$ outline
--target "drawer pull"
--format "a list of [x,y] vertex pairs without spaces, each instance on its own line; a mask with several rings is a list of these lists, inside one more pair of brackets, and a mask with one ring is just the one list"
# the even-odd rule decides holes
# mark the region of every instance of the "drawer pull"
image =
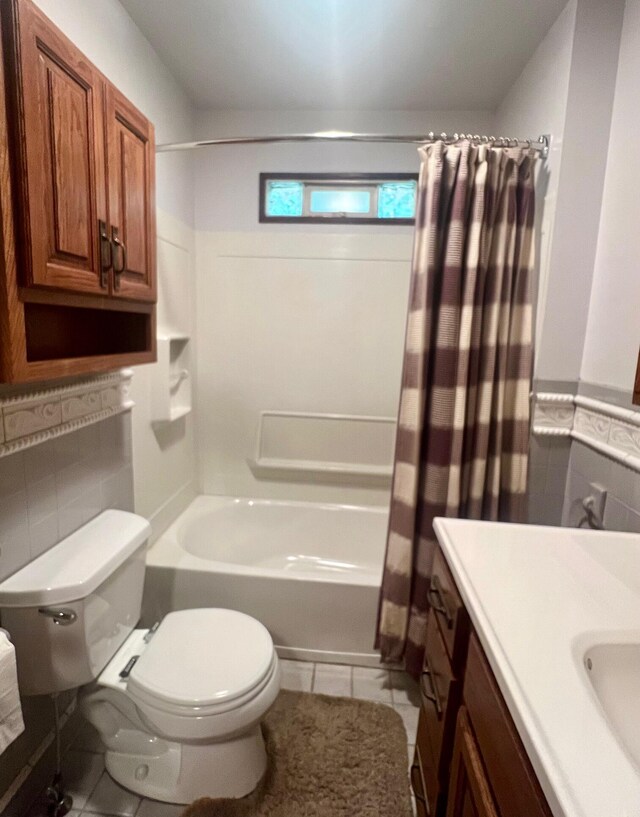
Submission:
[[[416,800],[422,802],[428,809],[428,802],[426,797],[421,792],[424,791],[423,784],[423,779],[422,772],[418,763],[414,761],[411,767],[410,773],[412,789]],[[418,776],[418,781],[420,792],[418,789],[415,782],[415,776],[416,772]]]
[[451,629],[453,625],[453,616],[449,610],[444,600],[442,588],[440,581],[437,575],[431,577],[431,585],[428,592],[429,600],[432,608],[438,613],[444,616],[448,628]]
[[[442,718],[442,708],[433,671],[427,655],[425,658],[425,667],[422,672],[420,685],[422,693],[425,699],[433,702],[438,720]],[[429,688],[427,688],[427,678],[428,680]]]

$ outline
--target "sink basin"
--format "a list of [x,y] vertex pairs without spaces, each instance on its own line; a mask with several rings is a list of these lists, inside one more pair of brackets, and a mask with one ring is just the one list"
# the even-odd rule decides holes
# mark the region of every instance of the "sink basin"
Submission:
[[619,643],[597,645],[587,650],[584,655],[584,663],[588,678],[598,698],[610,727],[638,771],[640,771],[640,644],[632,644]]

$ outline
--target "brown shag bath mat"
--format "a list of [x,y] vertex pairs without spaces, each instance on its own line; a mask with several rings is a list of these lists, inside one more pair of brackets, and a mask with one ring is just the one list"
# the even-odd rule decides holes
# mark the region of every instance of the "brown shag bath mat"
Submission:
[[268,771],[256,791],[242,799],[200,799],[186,809],[182,817],[412,817],[408,777],[407,739],[401,717],[389,707],[367,701],[288,691],[282,691],[263,724],[269,759]]

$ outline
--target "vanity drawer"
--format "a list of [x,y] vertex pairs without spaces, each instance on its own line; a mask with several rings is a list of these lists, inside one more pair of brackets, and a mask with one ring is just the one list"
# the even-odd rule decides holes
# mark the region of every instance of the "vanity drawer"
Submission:
[[443,739],[446,731],[445,724],[448,720],[447,711],[453,686],[455,682],[448,657],[433,611],[430,611],[427,617],[427,629],[424,664],[420,680],[420,687],[425,729],[427,733],[433,756],[439,760],[442,752]]
[[551,813],[509,712],[475,632],[470,638],[463,697],[500,813],[505,817],[524,815],[528,817],[551,817]]
[[426,727],[424,709],[420,709],[414,759],[411,770],[411,782],[417,801],[422,800],[422,804],[432,816],[436,814],[436,806],[439,793],[439,787],[436,762],[435,762]]
[[447,565],[442,551],[438,548],[435,553],[429,593],[429,600],[432,611],[433,610],[449,656],[454,674],[460,676],[463,668],[467,649],[469,633],[469,620],[463,602]]
[[420,773],[420,765],[418,753],[416,753],[410,772],[411,780],[411,785],[415,800],[415,809],[416,817],[427,817],[431,814],[429,805],[426,796]]

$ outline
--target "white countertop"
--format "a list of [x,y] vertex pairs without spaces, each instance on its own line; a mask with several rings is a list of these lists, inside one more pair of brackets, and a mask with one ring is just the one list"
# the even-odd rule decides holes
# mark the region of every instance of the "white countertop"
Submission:
[[[438,518],[434,525],[440,544],[554,816],[559,817],[640,817],[640,774],[609,727],[583,665],[584,652],[599,643],[640,643],[640,535]],[[634,705],[640,706],[640,689]]]

